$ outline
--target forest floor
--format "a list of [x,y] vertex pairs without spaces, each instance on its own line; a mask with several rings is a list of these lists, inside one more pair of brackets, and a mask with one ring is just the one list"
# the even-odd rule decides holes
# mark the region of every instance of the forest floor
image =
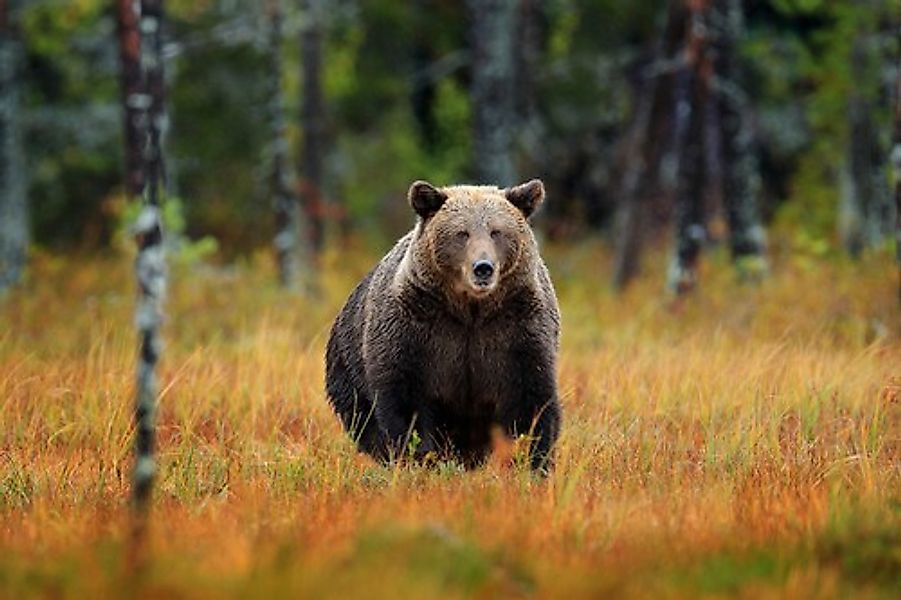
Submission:
[[886,254],[855,262],[776,253],[772,276],[758,286],[738,284],[722,251],[705,258],[697,294],[677,305],[662,295],[662,255],[655,255],[646,275],[622,296],[608,291],[609,259],[599,246],[590,244],[547,252],[563,310],[563,336],[559,380],[565,419],[555,474],[543,481],[523,470],[517,447],[502,443],[485,469],[462,473],[456,466],[383,468],[355,452],[323,396],[323,350],[331,319],[375,255],[351,250],[325,256],[321,297],[314,300],[278,290],[268,256],[261,255],[229,269],[174,267],[170,288],[159,419],[160,469],[142,570],[126,569],[134,366],[133,286],[128,258],[37,255],[25,284],[0,303],[0,596],[109,597],[289,596],[294,597],[685,597],[898,598],[901,590],[901,324],[895,268]]

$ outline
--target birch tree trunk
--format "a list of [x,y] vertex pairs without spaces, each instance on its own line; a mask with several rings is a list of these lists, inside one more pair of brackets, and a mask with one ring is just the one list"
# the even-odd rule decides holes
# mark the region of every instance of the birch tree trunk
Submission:
[[742,69],[738,46],[744,35],[744,18],[741,0],[716,0],[711,18],[715,24],[715,85],[720,133],[723,201],[730,232],[730,247],[733,260],[743,277],[756,278],[764,274],[767,269],[765,253],[766,239],[760,213],[759,202],[761,187],[758,162],[754,152],[749,100],[742,84]]
[[514,90],[513,31],[517,4],[511,0],[467,0],[471,22],[472,70],[473,138],[474,172],[477,183],[492,184],[502,186],[512,185],[516,177],[512,155],[513,133],[515,121],[513,95]]
[[142,210],[135,225],[136,240],[138,248],[135,269],[139,292],[136,315],[140,344],[137,373],[137,396],[135,410],[136,432],[136,457],[132,498],[134,507],[141,516],[148,511],[155,474],[155,421],[158,390],[156,371],[162,348],[160,329],[162,321],[162,306],[166,285],[166,272],[160,204],[164,173],[162,141],[166,125],[164,105],[164,90],[162,46],[163,0],[142,0],[140,21],[141,41],[141,63],[145,92],[149,96],[144,164],[146,178]]
[[690,0],[683,67],[677,72],[675,90],[675,146],[678,154],[677,187],[675,202],[676,235],[675,250],[668,272],[668,288],[678,296],[693,291],[697,280],[696,271],[698,258],[706,238],[704,207],[705,177],[705,138],[704,131],[705,111],[712,68],[709,59],[707,48],[709,6],[707,0]]
[[324,7],[321,0],[303,0],[305,24],[301,32],[302,95],[301,121],[303,141],[300,172],[303,203],[308,222],[309,244],[311,251],[318,257],[324,246],[323,155],[325,149],[324,134],[324,104],[322,88],[322,22],[324,14]]
[[301,252],[299,203],[296,194],[296,183],[290,158],[283,89],[283,62],[282,57],[283,35],[283,13],[282,0],[268,0],[266,7],[268,20],[268,57],[269,61],[268,100],[270,143],[267,155],[274,205],[276,233],[274,242],[281,286],[289,288],[295,288],[301,267],[301,257],[307,254]]
[[29,238],[28,211],[24,153],[20,128],[20,112],[19,97],[22,72],[20,68],[21,48],[13,23],[11,0],[0,0],[0,294],[19,281],[25,268]]

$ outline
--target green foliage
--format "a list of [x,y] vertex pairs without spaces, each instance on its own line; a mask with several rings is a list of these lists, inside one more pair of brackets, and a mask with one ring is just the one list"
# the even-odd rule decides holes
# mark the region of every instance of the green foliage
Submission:
[[794,14],[798,13],[805,14],[810,14],[822,9],[825,3],[824,0],[773,0],[772,5],[778,10],[787,14]]
[[407,456],[411,457],[415,456],[417,450],[420,446],[422,444],[422,440],[420,436],[418,431],[412,430],[407,443],[407,449],[406,447]]
[[23,465],[17,465],[8,471],[0,480],[0,511],[12,509],[22,509],[27,507],[31,504],[32,498],[36,491],[36,484],[29,470]]
[[534,586],[531,575],[525,568],[508,560],[500,553],[487,551],[474,542],[463,538],[440,526],[418,528],[386,527],[363,532],[346,562],[349,578],[365,577],[371,572],[403,573],[403,589],[433,590],[433,593],[447,593],[453,591],[468,596],[486,588],[489,584],[522,594],[530,592]]
[[899,517],[899,501],[895,498],[891,518],[879,520],[852,502],[836,499],[830,512],[828,526],[822,538],[814,549],[820,561],[827,564],[837,565],[848,578],[861,582],[882,584],[888,588],[901,589],[901,551],[898,546],[901,541],[901,521]]
[[438,143],[432,153],[425,152],[410,115],[403,108],[384,116],[387,125],[384,131],[355,135],[348,133],[339,138],[337,151],[344,155],[348,170],[344,172],[343,194],[347,209],[357,223],[377,225],[372,219],[379,216],[382,227],[388,227],[388,237],[408,227],[412,217],[405,198],[407,188],[415,179],[427,179],[438,185],[448,185],[464,179],[469,165],[469,150],[470,108],[466,93],[454,79],[446,79],[438,86],[435,104],[435,117]]
[[104,15],[106,4],[97,0],[79,0],[62,6],[58,3],[23,3],[16,16],[25,48],[26,85],[22,100],[25,113],[24,132],[30,179],[29,197],[36,242],[49,245],[61,245],[81,241],[94,245],[109,243],[111,230],[104,212],[104,197],[118,179],[120,148],[117,137],[121,126],[117,103],[118,96],[115,63],[108,51],[114,47],[106,39],[111,21]]
[[[470,72],[467,10],[463,2],[427,2],[421,14],[411,2],[376,0],[358,3],[336,2],[326,16],[323,75],[326,110],[326,197],[343,208],[358,228],[391,237],[411,220],[403,199],[407,184],[420,177],[444,184],[468,179],[471,167]],[[900,0],[767,0],[747,5],[749,30],[743,49],[751,74],[749,87],[766,156],[767,214],[776,214],[776,226],[794,230],[799,245],[814,255],[825,255],[822,244],[834,245],[840,168],[848,154],[847,102],[850,91],[864,92],[876,108],[873,118],[886,137],[891,113],[880,85],[897,44],[886,29],[901,9]],[[191,237],[214,236],[229,257],[268,245],[272,234],[271,207],[262,166],[268,132],[265,123],[265,61],[260,3],[243,0],[229,2],[175,0],[167,3],[170,39],[181,44],[168,63],[171,128],[167,143],[168,171],[178,195],[192,200],[181,207]],[[33,224],[39,244],[104,246],[114,241],[121,176],[121,122],[114,10],[103,0],[23,3],[17,18],[25,44],[27,81],[24,97]],[[525,125],[517,152],[524,175],[547,179],[557,215],[582,216],[577,193],[590,198],[602,219],[612,215],[615,151],[633,111],[635,69],[660,33],[664,3],[651,0],[557,0],[535,3],[540,41],[537,62],[530,68],[536,112]],[[302,18],[300,4],[286,1],[285,81],[289,136],[296,161],[302,140],[299,124],[301,77],[298,26]],[[428,48],[428,79],[435,84],[435,143],[427,150],[411,109],[410,93],[422,67],[413,58],[413,47],[424,40]],[[849,64],[852,45],[860,35],[868,39],[866,67],[855,73]]]
[[726,555],[713,556],[685,572],[676,574],[673,579],[683,588],[693,590],[703,595],[725,594],[724,595],[734,594],[743,588],[764,581],[772,585],[782,583],[787,575],[789,565],[778,560],[774,555],[760,553],[746,557]]
[[262,53],[250,46],[226,47],[215,45],[177,59],[173,64],[175,75],[171,92],[172,127],[167,146],[170,172],[178,183],[179,194],[193,200],[184,206],[188,232],[196,236],[210,234],[225,242],[232,255],[235,247],[256,247],[267,244],[271,238],[272,211],[265,174],[262,170],[264,150],[267,142],[265,83],[265,64]]
[[[892,34],[883,26],[901,7],[897,0],[876,0],[861,2],[848,2],[824,0],[772,0],[771,5],[779,20],[753,22],[744,51],[755,73],[752,92],[757,110],[762,117],[763,137],[776,162],[794,164],[787,199],[777,213],[777,225],[795,228],[797,245],[805,252],[823,257],[835,242],[841,189],[841,173],[849,152],[849,99],[852,93],[861,94],[871,102],[873,119],[879,126],[886,148],[891,108],[885,89],[885,65],[892,54],[886,43]],[[852,65],[852,46],[861,39],[865,54],[863,66],[855,71]]]

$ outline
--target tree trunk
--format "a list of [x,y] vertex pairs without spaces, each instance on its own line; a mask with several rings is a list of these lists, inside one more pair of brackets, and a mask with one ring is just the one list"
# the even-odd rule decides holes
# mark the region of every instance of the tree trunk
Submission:
[[289,155],[289,143],[285,116],[284,97],[282,88],[283,74],[282,48],[283,42],[283,12],[281,0],[267,0],[269,77],[268,82],[268,103],[270,135],[270,143],[267,156],[275,216],[276,233],[274,240],[280,282],[283,287],[294,288],[297,282],[301,253],[299,204],[295,193],[296,183]]
[[13,24],[10,0],[0,0],[0,294],[19,281],[25,268],[29,238],[28,211],[24,153],[20,128],[19,88],[22,74],[20,70],[21,47]]
[[[895,240],[896,260],[898,268],[898,283],[899,303],[901,303],[901,47],[898,48],[899,54],[896,67],[893,146],[891,156],[893,169],[895,214]],[[899,26],[898,39],[901,39],[901,26]]]
[[652,133],[658,128],[655,119],[662,116],[654,110],[660,104],[665,74],[659,71],[659,65],[666,59],[671,58],[672,47],[684,26],[684,13],[680,0],[670,2],[663,30],[651,56],[651,63],[643,69],[635,100],[635,115],[626,143],[623,159],[624,171],[619,186],[619,192],[613,285],[615,289],[623,289],[639,272],[645,227],[646,207],[644,200],[647,190],[651,164],[657,153],[657,141]]
[[647,174],[647,155],[650,143],[649,133],[655,97],[659,86],[659,76],[653,76],[646,79],[640,87],[636,104],[636,113],[625,152],[625,169],[620,186],[620,196],[616,230],[617,234],[613,282],[614,288],[621,290],[638,274],[643,237],[644,208],[640,191],[643,177]]
[[517,10],[515,16],[513,62],[514,113],[516,117],[516,127],[529,124],[535,117],[537,111],[536,100],[536,75],[544,43],[546,28],[544,3],[539,0],[517,0]]
[[142,87],[141,52],[141,38],[138,26],[138,3],[133,0],[116,0],[117,18],[117,29],[120,63],[120,83],[124,122],[124,144],[125,188],[129,199],[139,198],[144,190],[144,166],[143,149],[146,139],[146,114],[149,98]]
[[142,210],[135,225],[138,253],[135,265],[139,294],[136,311],[136,321],[139,332],[140,346],[137,374],[137,397],[135,409],[136,433],[136,458],[132,500],[138,515],[145,515],[148,509],[155,473],[155,418],[158,390],[155,370],[161,354],[161,339],[162,305],[166,284],[166,269],[163,242],[160,189],[163,184],[164,172],[162,141],[166,124],[164,105],[164,89],[162,43],[163,0],[142,0],[140,24],[141,38],[141,66],[143,74],[144,92],[149,96],[145,150],[144,154],[146,181]]
[[871,195],[867,161],[871,126],[869,104],[858,86],[862,83],[858,75],[865,67],[865,54],[859,36],[854,42],[851,58],[852,78],[856,80],[849,101],[848,112],[850,135],[847,159],[848,183],[845,187],[840,228],[841,237],[847,251],[852,257],[859,257],[866,245],[866,201]]
[[301,33],[302,83],[303,87],[301,117],[303,141],[301,170],[301,187],[304,208],[307,216],[311,251],[316,255],[321,254],[324,244],[323,154],[325,149],[324,134],[324,103],[322,89],[322,22],[324,11],[322,0],[304,0],[305,23]]
[[148,100],[147,123],[147,141],[145,145],[145,168],[147,201],[155,206],[160,206],[160,190],[165,185],[166,175],[163,153],[163,143],[168,124],[168,119],[165,109],[165,91],[162,25],[163,21],[163,0],[142,0],[141,28],[142,38],[142,67]]
[[437,131],[434,111],[436,96],[436,85],[429,71],[435,57],[429,34],[428,25],[431,18],[430,0],[415,0],[412,7],[414,23],[412,54],[413,74],[411,85],[410,98],[413,114],[416,121],[423,144],[428,152],[434,151],[437,141]]
[[704,131],[705,111],[712,68],[709,59],[707,46],[708,4],[707,0],[694,0],[689,3],[689,21],[686,31],[684,58],[685,63],[676,76],[674,127],[678,157],[678,178],[675,202],[676,233],[675,250],[668,273],[668,287],[674,294],[681,295],[692,291],[696,284],[696,268],[699,255],[706,236],[704,213],[705,173],[704,165],[706,148]]
[[716,0],[711,16],[716,34],[715,43],[716,104],[719,114],[723,197],[730,234],[730,248],[734,262],[743,276],[757,278],[766,272],[765,235],[759,210],[760,182],[759,169],[754,151],[749,102],[742,84],[742,70],[738,45],[744,34],[742,0]]
[[512,185],[516,177],[512,155],[514,121],[513,84],[513,29],[517,4],[510,0],[468,0],[471,23],[472,71],[473,136],[474,174],[477,182],[502,186]]
[[891,208],[890,194],[886,185],[885,168],[885,152],[880,140],[879,132],[873,117],[874,106],[868,88],[867,73],[870,61],[865,44],[864,34],[859,34],[852,45],[851,68],[854,84],[849,104],[849,117],[850,139],[848,161],[849,184],[843,199],[842,221],[840,225],[840,232],[847,251],[856,258],[866,249],[879,246],[891,230],[890,218]]

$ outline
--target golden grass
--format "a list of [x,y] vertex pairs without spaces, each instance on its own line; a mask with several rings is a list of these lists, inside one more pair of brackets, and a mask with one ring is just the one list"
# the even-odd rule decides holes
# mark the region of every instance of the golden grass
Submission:
[[160,464],[145,571],[128,575],[122,557],[127,532],[135,339],[131,274],[127,259],[38,256],[27,283],[0,306],[0,595],[288,596],[383,597],[401,596],[676,597],[739,595],[750,597],[896,597],[901,583],[899,400],[901,396],[901,312],[896,303],[894,271],[888,257],[873,257],[859,264],[777,258],[772,277],[756,288],[736,284],[723,255],[707,260],[699,294],[676,306],[664,298],[657,268],[620,297],[606,290],[610,266],[601,248],[589,245],[548,251],[563,310],[564,330],[559,382],[566,416],[556,473],[543,482],[516,466],[516,447],[502,447],[487,468],[467,474],[449,464],[436,469],[379,467],[355,452],[323,397],[323,348],[331,320],[355,281],[375,259],[370,253],[349,250],[327,256],[322,298],[313,300],[279,291],[265,255],[231,269],[175,269],[171,282],[159,421]]

